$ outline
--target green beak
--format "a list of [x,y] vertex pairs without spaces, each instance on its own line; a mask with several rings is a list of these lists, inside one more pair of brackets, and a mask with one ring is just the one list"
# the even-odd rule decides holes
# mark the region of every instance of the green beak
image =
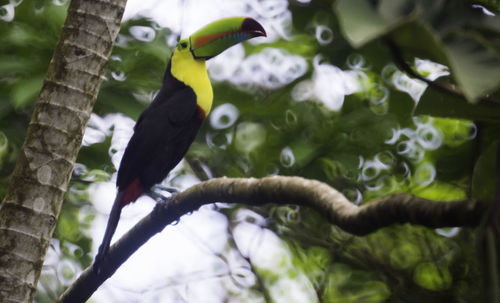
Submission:
[[251,18],[243,17],[232,17],[216,21],[207,25],[196,32],[189,37],[190,43],[190,49],[195,59],[209,59],[221,53],[225,50],[234,45],[252,38],[262,36],[266,36],[266,32],[260,23]]

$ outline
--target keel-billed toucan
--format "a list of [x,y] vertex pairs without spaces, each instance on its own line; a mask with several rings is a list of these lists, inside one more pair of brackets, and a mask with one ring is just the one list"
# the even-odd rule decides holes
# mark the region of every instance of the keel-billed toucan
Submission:
[[150,105],[140,116],[134,128],[134,132],[126,148],[118,170],[117,183],[118,192],[112,208],[102,244],[100,245],[94,268],[99,271],[101,262],[108,252],[111,239],[114,233],[123,207],[134,201],[154,185],[162,181],[184,156],[195,137],[204,119],[209,112],[212,104],[213,94],[211,85],[206,68],[205,61],[219,54],[231,46],[254,37],[266,36],[264,28],[254,19],[242,17],[232,17],[213,22],[200,29],[188,38],[179,41],[167,66],[161,89]]

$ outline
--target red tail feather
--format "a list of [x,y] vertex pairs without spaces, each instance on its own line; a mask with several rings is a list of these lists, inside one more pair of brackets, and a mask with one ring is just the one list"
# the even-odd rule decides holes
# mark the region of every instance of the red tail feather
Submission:
[[138,198],[142,195],[143,191],[142,185],[141,184],[138,178],[136,178],[123,192],[120,203],[121,207],[123,207],[128,204],[135,201]]

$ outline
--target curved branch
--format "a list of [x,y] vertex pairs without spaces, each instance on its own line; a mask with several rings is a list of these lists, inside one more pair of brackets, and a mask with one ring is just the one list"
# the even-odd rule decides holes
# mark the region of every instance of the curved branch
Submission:
[[[414,78],[418,79],[426,83],[431,87],[440,91],[463,98],[466,98],[463,92],[457,86],[443,82],[439,81],[433,81],[426,78],[413,70],[406,62],[400,49],[395,42],[388,38],[383,40],[388,47],[395,62],[397,66],[410,76]],[[486,104],[500,105],[500,100],[492,97],[484,96],[477,99]]]
[[171,223],[179,220],[181,216],[196,210],[203,205],[218,202],[239,203],[256,206],[270,203],[279,204],[294,204],[311,207],[319,211],[332,223],[346,231],[358,235],[364,235],[395,223],[406,223],[417,224],[433,228],[455,226],[477,226],[489,203],[485,201],[467,200],[440,203],[406,194],[391,195],[361,206],[356,206],[344,197],[341,193],[324,183],[299,177],[274,176],[258,179],[218,178],[203,182],[175,195],[169,203],[158,203],[150,214],[145,217],[116,243],[111,248],[108,255],[103,262],[103,267],[99,276],[89,266],[61,297],[59,302],[85,302],[100,285],[108,278],[142,245],[150,238]]

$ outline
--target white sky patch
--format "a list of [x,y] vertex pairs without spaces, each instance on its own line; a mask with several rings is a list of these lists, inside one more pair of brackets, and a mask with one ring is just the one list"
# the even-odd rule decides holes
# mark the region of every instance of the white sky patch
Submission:
[[245,58],[243,46],[237,45],[227,51],[227,56],[223,57],[217,57],[207,62],[209,73],[212,79],[216,81],[227,81],[238,87],[250,89],[259,88],[274,89],[278,89],[292,82],[306,73],[308,68],[306,60],[300,56],[291,54],[284,50],[273,48],[265,48],[260,52],[249,56]]
[[109,151],[110,156],[115,169],[118,169],[122,157],[126,146],[133,133],[133,128],[135,124],[135,121],[128,117],[120,113],[106,115],[105,117],[101,117],[94,113],[92,113],[87,127],[85,131],[82,146],[89,146],[98,143],[103,142],[107,136],[112,135],[111,144]]
[[405,73],[398,70],[395,70],[391,78],[392,85],[397,89],[410,95],[411,99],[412,98],[417,104],[425,91],[428,85],[424,81],[417,79],[411,78]]
[[472,7],[478,9],[482,10],[483,14],[487,15],[488,16],[495,16],[495,13],[494,13],[486,8],[486,7],[483,6],[478,4],[473,4]]
[[439,78],[439,77],[446,76],[450,75],[449,69],[447,66],[425,59],[415,58],[414,64],[416,69],[418,73],[427,79],[433,81]]
[[[392,84],[397,89],[410,95],[410,96],[417,104],[428,86],[424,81],[414,78],[409,77],[407,74],[401,71],[393,64],[389,64],[383,69],[382,74],[386,82]],[[441,77],[450,75],[448,67],[444,65],[427,60],[415,58],[414,65],[418,73],[427,79],[433,81]]]
[[360,70],[348,70],[344,71],[336,66],[329,64],[320,62],[321,58],[319,55],[314,58],[314,72],[311,80],[305,80],[297,84],[292,91],[292,96],[296,101],[315,100],[323,103],[328,108],[333,111],[337,111],[341,109],[345,96],[362,90],[362,80],[367,76]]
[[[274,302],[295,302],[299,303],[306,302],[310,303],[319,302],[313,286],[305,274],[301,269],[294,265],[292,259],[293,257],[284,241],[283,241],[271,231],[258,225],[247,222],[241,222],[234,227],[234,234],[236,243],[241,252],[262,270],[270,271],[281,277],[272,283],[263,276],[264,282]],[[265,244],[265,249],[262,248]]]
[[103,142],[110,133],[111,122],[107,121],[96,114],[92,113],[85,131],[82,143],[83,146],[89,146],[98,143]]
[[[279,38],[287,38],[290,36],[291,20],[291,14],[288,9],[288,0],[214,0],[210,1],[200,0],[128,0],[124,16],[124,20],[130,19],[137,15],[150,18],[156,22],[162,27],[170,28],[175,33],[182,33],[182,37],[186,37],[203,26],[209,23],[222,18],[236,16],[245,16],[254,18],[264,26],[268,35],[266,42],[277,40]],[[253,41],[250,43],[258,43],[258,41]]]
[[0,20],[7,22],[11,22],[14,18],[15,14],[15,8],[14,4],[10,3],[0,7]]
[[[227,239],[226,233],[227,221],[224,216],[212,210],[212,206],[206,206],[190,215],[182,217],[180,223],[168,227],[162,232],[156,235],[137,251],[105,284],[95,295],[96,302],[160,302],[154,300],[150,301],[142,300],[143,292],[153,293],[162,298],[161,302],[168,302],[172,295],[169,288],[176,288],[179,284],[186,286],[192,283],[207,281],[202,287],[217,287],[208,281],[215,275],[220,274],[225,275],[228,270],[214,270],[215,267],[224,269],[217,255],[223,252]],[[100,243],[116,191],[114,182],[93,183],[89,189],[91,200],[95,202],[98,213],[93,223],[94,252]],[[129,230],[141,219],[153,209],[155,202],[148,197],[142,197],[123,209],[117,230],[113,239],[113,243]],[[211,299],[202,302],[218,302],[219,297],[215,296]]]

